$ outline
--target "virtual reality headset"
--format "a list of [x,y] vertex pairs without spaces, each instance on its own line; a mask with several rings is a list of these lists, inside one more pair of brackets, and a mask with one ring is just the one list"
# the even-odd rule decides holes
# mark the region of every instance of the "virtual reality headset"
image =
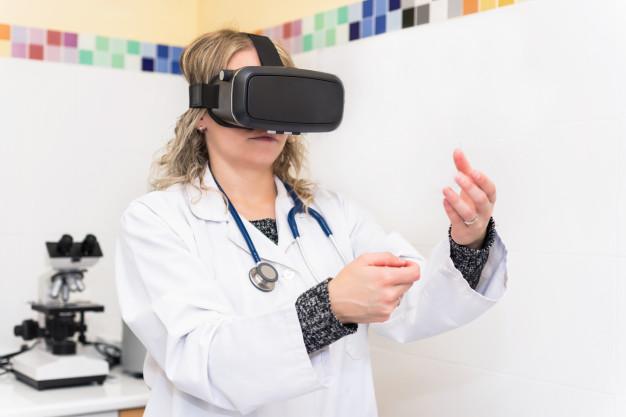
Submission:
[[250,129],[258,129],[273,133],[299,134],[305,132],[327,132],[336,129],[342,121],[344,101],[344,90],[341,80],[333,74],[302,69],[284,67],[278,53],[271,40],[264,36],[247,34],[253,42],[262,66],[249,66],[234,70],[223,70],[207,84],[193,84],[189,86],[189,107],[194,108],[205,108],[214,121],[223,126]]

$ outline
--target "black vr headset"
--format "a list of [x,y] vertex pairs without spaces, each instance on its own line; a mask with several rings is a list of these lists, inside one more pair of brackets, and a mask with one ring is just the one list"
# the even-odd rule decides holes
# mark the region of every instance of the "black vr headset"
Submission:
[[193,84],[189,86],[189,107],[194,108],[206,108],[208,113],[216,123],[228,127],[265,130],[271,133],[299,134],[303,132],[325,132],[335,130],[342,120],[344,100],[344,92],[342,83],[339,78],[332,74],[302,69],[284,67],[278,53],[271,40],[264,36],[248,34],[257,52],[262,66],[248,66],[235,70],[223,70],[207,84]]

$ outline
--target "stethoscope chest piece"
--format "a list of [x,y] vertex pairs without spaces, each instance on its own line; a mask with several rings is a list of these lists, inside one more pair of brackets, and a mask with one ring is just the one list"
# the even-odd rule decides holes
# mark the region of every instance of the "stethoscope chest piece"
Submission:
[[268,292],[273,290],[278,279],[278,273],[274,266],[269,263],[265,262],[258,262],[255,266],[250,269],[249,276],[250,280],[254,286],[258,289],[262,291]]

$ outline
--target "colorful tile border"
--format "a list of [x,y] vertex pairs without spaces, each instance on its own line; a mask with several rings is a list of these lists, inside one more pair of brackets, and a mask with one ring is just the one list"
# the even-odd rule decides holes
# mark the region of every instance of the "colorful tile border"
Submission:
[[[365,0],[261,30],[255,33],[264,34],[281,44],[291,53],[301,53],[333,46],[401,29],[414,27],[511,5],[530,0]],[[87,34],[12,25],[0,23],[0,57],[10,57],[150,72],[181,74],[179,60],[183,47]]]
[[256,31],[256,33],[265,35],[280,43],[291,53],[299,53],[333,46],[401,29],[414,27],[511,5],[529,0],[365,0],[317,14]]
[[176,74],[180,74],[179,59],[183,49],[182,47],[94,35],[4,24],[0,23],[0,57],[8,57],[47,61],[130,70]]

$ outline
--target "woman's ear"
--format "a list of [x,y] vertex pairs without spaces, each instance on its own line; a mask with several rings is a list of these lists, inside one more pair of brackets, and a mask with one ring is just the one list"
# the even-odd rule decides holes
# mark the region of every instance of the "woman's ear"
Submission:
[[205,116],[202,116],[199,120],[196,126],[196,128],[200,133],[204,133],[206,130],[207,129],[206,125]]

